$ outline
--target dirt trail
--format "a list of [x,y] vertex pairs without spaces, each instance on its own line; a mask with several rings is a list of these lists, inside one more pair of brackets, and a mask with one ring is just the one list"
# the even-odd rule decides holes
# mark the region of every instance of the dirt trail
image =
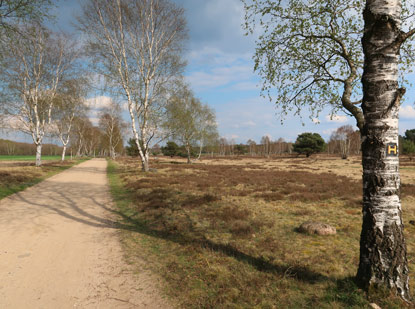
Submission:
[[114,223],[111,219],[112,202],[109,194],[106,173],[106,161],[101,159],[93,159],[72,168],[20,193],[11,196],[0,201],[0,308],[152,308],[169,308],[168,304],[157,291],[157,280],[145,270],[137,275],[132,274],[129,268],[124,262]]

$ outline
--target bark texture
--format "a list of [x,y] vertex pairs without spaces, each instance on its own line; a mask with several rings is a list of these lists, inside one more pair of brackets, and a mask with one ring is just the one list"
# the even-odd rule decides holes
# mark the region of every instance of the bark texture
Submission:
[[360,245],[360,261],[357,276],[358,283],[367,290],[383,286],[396,291],[404,300],[409,300],[408,270],[406,249],[401,212],[399,162],[398,153],[394,151],[394,146],[398,147],[398,121],[400,100],[405,90],[398,87],[398,66],[401,35],[401,5],[400,0],[367,0],[364,13],[365,27],[362,41],[365,57],[363,78],[362,79],[364,96],[362,105],[365,121],[362,134],[363,172],[363,221]]
[[65,159],[66,149],[66,145],[64,145],[63,148],[61,160],[62,161],[66,160]]
[[36,166],[41,166],[41,154],[42,144],[37,144],[36,149]]

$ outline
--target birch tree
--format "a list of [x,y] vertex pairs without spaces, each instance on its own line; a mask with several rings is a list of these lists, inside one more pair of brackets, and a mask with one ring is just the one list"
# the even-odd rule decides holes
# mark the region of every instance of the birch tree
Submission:
[[86,90],[85,88],[88,84],[84,78],[80,78],[76,80],[70,80],[63,84],[63,88],[55,98],[55,107],[53,113],[53,119],[54,127],[63,147],[61,159],[64,162],[66,152],[70,139],[73,127],[74,120],[76,116],[79,116],[85,113],[87,109],[85,102]]
[[363,100],[362,107],[365,121],[362,132],[363,174],[364,191],[363,198],[363,223],[360,247],[360,261],[357,276],[358,281],[366,288],[370,286],[379,284],[384,285],[396,291],[403,298],[409,301],[409,282],[406,246],[403,231],[402,212],[400,198],[400,184],[398,146],[398,127],[400,102],[405,92],[405,88],[400,87],[398,80],[400,53],[403,43],[415,34],[415,28],[406,32],[402,30],[402,9],[400,0],[392,0],[387,2],[376,0],[368,0],[363,14],[365,23],[362,44],[365,57],[364,72],[362,79],[363,89]]
[[126,99],[131,120],[131,129],[138,149],[143,171],[149,171],[149,146],[153,139],[161,136],[160,127],[163,108],[164,96],[171,81],[181,74],[184,64],[181,57],[184,42],[187,36],[186,25],[182,10],[167,0],[87,0],[83,8],[83,12],[79,19],[80,29],[86,34],[88,52],[94,59],[96,72],[104,76],[108,87],[114,94]]
[[116,151],[117,147],[121,146],[123,141],[123,136],[125,132],[126,126],[122,118],[122,111],[120,106],[115,102],[111,99],[109,106],[102,109],[99,121],[99,126],[103,132],[106,138],[108,148],[110,157],[114,159],[116,155]]
[[258,21],[262,31],[259,37],[255,57],[255,69],[264,78],[263,91],[281,107],[283,115],[293,110],[297,114],[304,108],[309,109],[312,118],[328,106],[334,112],[340,110],[354,117],[361,134],[363,162],[363,221],[360,245],[360,260],[357,276],[358,284],[367,290],[378,286],[384,286],[394,291],[404,299],[409,300],[408,273],[406,251],[401,214],[398,148],[398,116],[400,102],[405,92],[398,82],[399,62],[408,69],[410,62],[409,54],[413,49],[410,40],[415,31],[411,29],[411,15],[413,10],[402,9],[402,2],[398,0],[374,0],[360,1],[320,0],[287,1],[247,0],[245,4],[246,14],[246,29],[251,32]]
[[248,139],[247,144],[249,148],[249,152],[250,156],[253,156],[255,154],[256,142],[254,140],[250,139]]
[[72,135],[71,139],[71,143],[72,147],[76,149],[76,156],[79,157],[87,153],[86,149],[87,141],[88,130],[92,127],[92,124],[88,117],[84,114],[74,117],[72,126],[73,128],[71,135]]
[[1,49],[6,64],[1,75],[1,82],[6,93],[6,101],[2,103],[6,112],[11,118],[11,126],[31,136],[36,147],[36,166],[41,166],[41,152],[43,139],[51,123],[54,101],[58,88],[68,72],[75,59],[76,54],[70,40],[62,35],[55,34],[38,24],[34,24],[19,28],[19,34],[9,36]]
[[351,147],[351,145],[354,133],[353,127],[350,125],[340,126],[335,132],[333,132],[330,138],[330,141],[333,141],[338,147],[338,149],[340,153],[342,159],[347,159],[349,155]]
[[51,5],[51,0],[2,0],[0,3],[0,42],[4,34],[18,31],[18,24],[22,22],[26,22],[30,20],[35,20],[40,21],[46,17],[47,17],[47,12]]
[[187,155],[187,163],[191,163],[191,148],[199,144],[199,159],[201,154],[204,143],[217,139],[218,135],[215,114],[213,110],[207,105],[202,104],[199,99],[195,98],[192,92],[187,86],[183,85],[181,89],[178,91],[170,98],[166,107],[166,120],[164,126],[165,128],[175,140],[184,145]]

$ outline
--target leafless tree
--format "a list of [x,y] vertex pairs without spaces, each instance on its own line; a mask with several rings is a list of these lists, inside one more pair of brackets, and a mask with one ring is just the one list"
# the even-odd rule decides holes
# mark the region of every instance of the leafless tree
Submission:
[[332,142],[338,150],[340,154],[342,159],[347,159],[349,155],[351,149],[353,136],[354,132],[353,127],[350,125],[346,125],[340,127],[335,131],[331,135],[329,143]]
[[149,166],[149,146],[151,141],[160,134],[160,118],[162,114],[164,98],[166,91],[173,79],[182,73],[184,63],[181,59],[184,41],[187,37],[186,24],[182,10],[167,0],[87,0],[83,8],[82,14],[79,18],[80,29],[86,34],[88,51],[95,61],[95,71],[105,77],[107,86],[114,94],[126,98],[131,119],[131,126],[134,139],[138,148],[143,170],[148,172]]
[[71,133],[73,136],[71,139],[71,147],[76,149],[76,156],[78,157],[83,155],[86,154],[86,150],[85,152],[87,141],[87,133],[89,128],[92,127],[92,123],[86,115],[81,115],[83,116],[78,116],[74,117],[73,122],[73,129]]
[[116,101],[111,100],[108,106],[102,109],[100,113],[99,126],[103,132],[106,138],[107,144],[109,151],[110,157],[114,159],[116,155],[116,149],[120,144],[122,145],[123,136],[126,130],[126,125],[122,118],[121,109],[120,105],[115,102]]
[[62,82],[68,74],[77,54],[71,40],[63,35],[54,33],[37,24],[32,24],[19,28],[20,34],[11,35],[6,39],[6,43],[1,45],[1,51],[7,65],[2,69],[1,82],[7,99],[2,106],[9,117],[9,126],[31,135],[33,141],[37,148],[36,153],[36,165],[41,166],[41,152],[43,139],[51,123],[55,97]]
[[270,155],[270,146],[271,140],[269,136],[267,135],[262,137],[260,142],[263,147],[263,152],[264,156],[269,157]]
[[87,90],[86,88],[88,84],[85,78],[77,78],[79,79],[70,80],[64,83],[63,88],[57,95],[55,98],[55,107],[53,113],[53,129],[55,130],[55,134],[59,137],[63,147],[61,160],[64,161],[67,147],[70,139],[74,118],[85,113],[88,109],[85,103],[85,98]]

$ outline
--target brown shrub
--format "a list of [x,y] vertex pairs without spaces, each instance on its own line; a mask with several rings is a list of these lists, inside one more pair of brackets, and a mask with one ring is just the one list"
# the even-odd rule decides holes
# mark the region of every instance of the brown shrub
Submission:
[[270,193],[264,193],[255,195],[255,197],[261,198],[265,200],[266,201],[274,201],[283,200],[285,197],[285,195],[279,192],[274,192]]
[[225,206],[217,213],[215,217],[225,222],[230,222],[236,220],[243,221],[241,220],[246,220],[251,216],[251,212],[247,209],[240,209],[239,207],[235,206]]
[[252,227],[250,223],[246,221],[240,220],[236,220],[232,222],[230,226],[230,230],[232,233],[233,234],[239,236],[244,236],[250,234],[251,234],[254,232]]
[[401,186],[401,190],[402,196],[415,196],[415,185],[409,184],[402,184]]
[[221,200],[221,197],[219,196],[207,193],[208,194],[203,194],[202,196],[198,196],[192,195],[186,198],[181,204],[182,207],[189,207],[191,208],[211,203],[217,201]]
[[[217,195],[246,196],[256,194],[253,196],[269,201],[277,201],[286,198],[292,201],[313,202],[319,202],[327,199],[338,198],[347,201],[354,206],[359,206],[362,194],[361,182],[353,180],[344,176],[339,176],[332,173],[324,173],[320,174],[298,170],[292,171],[261,169],[243,169],[239,166],[229,165],[205,165],[199,164],[187,165],[164,163],[157,163],[153,166],[160,170],[168,170],[168,173],[149,174],[137,183],[128,185],[134,189],[145,189],[169,187],[184,191],[195,190],[202,192],[211,191]],[[238,184],[244,184],[244,189],[234,189]],[[194,172],[183,173],[183,169]]]

